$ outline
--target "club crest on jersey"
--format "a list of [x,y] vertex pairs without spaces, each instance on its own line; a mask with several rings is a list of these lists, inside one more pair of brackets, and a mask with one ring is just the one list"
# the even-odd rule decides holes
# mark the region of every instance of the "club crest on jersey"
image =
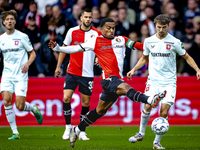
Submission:
[[15,41],[15,45],[18,45],[19,43],[19,41]]
[[91,38],[95,37],[95,35],[91,35]]
[[116,41],[119,42],[121,41],[121,39],[117,38],[116,37]]
[[166,44],[166,49],[169,50],[171,49],[171,45],[170,44]]

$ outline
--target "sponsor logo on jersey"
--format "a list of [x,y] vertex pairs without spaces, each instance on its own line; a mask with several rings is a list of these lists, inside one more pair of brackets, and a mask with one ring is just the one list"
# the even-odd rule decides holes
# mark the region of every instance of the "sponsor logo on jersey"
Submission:
[[152,53],[150,54],[154,57],[169,57],[170,55],[170,53]]
[[121,42],[121,39],[120,38],[116,38],[117,43],[118,42]]
[[14,52],[20,50],[17,48],[15,49],[10,49],[2,50],[3,53],[10,52]]
[[19,43],[19,41],[15,41],[15,45],[18,45]]
[[118,45],[114,46],[103,46],[99,49],[101,50],[106,49],[119,48],[125,48],[124,45]]
[[166,44],[166,49],[169,50],[171,49],[171,45],[170,44]]

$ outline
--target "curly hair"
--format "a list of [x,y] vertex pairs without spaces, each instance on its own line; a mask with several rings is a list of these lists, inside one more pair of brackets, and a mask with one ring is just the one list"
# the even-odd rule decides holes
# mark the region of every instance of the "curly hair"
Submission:
[[7,11],[3,11],[1,17],[2,20],[4,21],[8,15],[10,15],[14,16],[15,20],[17,20],[17,12],[14,10],[11,10]]

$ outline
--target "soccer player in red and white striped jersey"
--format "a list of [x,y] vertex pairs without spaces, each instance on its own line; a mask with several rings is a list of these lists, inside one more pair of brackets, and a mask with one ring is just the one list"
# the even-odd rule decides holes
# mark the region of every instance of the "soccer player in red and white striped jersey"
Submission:
[[98,119],[104,115],[105,115],[107,111],[113,104],[118,98],[119,96],[123,95],[127,95],[128,98],[135,102],[148,103],[152,105],[153,107],[157,107],[161,97],[162,99],[165,95],[165,91],[162,92],[153,96],[147,96],[142,93],[137,91],[129,85],[124,81],[122,79],[123,62],[125,55],[125,48],[128,47],[132,49],[136,48],[139,49],[143,49],[143,44],[138,42],[132,41],[126,37],[122,36],[114,36],[115,28],[115,24],[113,19],[109,18],[106,18],[101,21],[101,30],[103,35],[96,38],[92,38],[85,43],[79,45],[66,47],[60,47],[53,41],[49,42],[49,47],[55,51],[59,51],[67,53],[75,53],[83,51],[94,51],[96,55],[103,70],[101,83],[103,90],[103,92],[99,100],[98,106],[87,114],[85,117],[77,127],[73,127],[70,133],[70,144],[73,148],[75,146],[75,142],[80,132],[85,130],[86,127],[94,123]]
[[[79,85],[79,91],[81,92],[81,96],[82,108],[80,116],[80,120],[82,120],[87,112],[89,111],[89,106],[90,98],[92,93],[93,85],[93,79],[94,75],[93,70],[95,57],[95,53],[93,51],[89,51],[85,53],[82,52],[74,54],[70,54],[70,61],[68,66],[67,71],[66,77],[64,85],[63,108],[63,111],[66,123],[66,129],[64,133],[62,138],[65,140],[69,139],[69,132],[71,128],[71,115],[72,111],[71,106],[71,99],[74,92],[78,85]],[[79,26],[74,27],[69,29],[63,43],[63,46],[76,45],[78,45],[87,41],[92,37],[96,37],[100,35],[101,35],[101,31],[91,26],[92,18],[92,11],[89,9],[85,9],[82,11],[81,18],[82,24]],[[58,78],[61,72],[61,65],[63,61],[66,54],[67,53],[61,53],[60,52],[56,70],[55,71],[55,76]],[[86,135],[85,131],[84,131],[80,133],[79,140],[89,140]]]

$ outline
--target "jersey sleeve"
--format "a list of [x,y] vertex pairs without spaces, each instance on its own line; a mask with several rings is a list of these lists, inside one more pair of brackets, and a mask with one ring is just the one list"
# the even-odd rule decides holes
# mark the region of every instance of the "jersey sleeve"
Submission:
[[123,36],[123,37],[125,40],[126,45],[125,43],[126,47],[127,47],[131,49],[134,49],[143,50],[143,43],[138,42],[130,40],[129,38]]
[[92,38],[90,38],[87,42],[80,44],[80,47],[85,51],[94,51],[96,40],[96,38],[94,37]]
[[22,41],[23,45],[27,52],[31,52],[33,49],[32,45],[28,36],[26,35],[23,39],[22,37]]
[[175,49],[178,54],[182,56],[184,56],[186,54],[186,50],[184,48],[183,44],[179,39],[175,44]]
[[148,45],[148,43],[146,39],[144,41],[143,50],[143,54],[144,56],[148,56],[150,52],[147,45]]
[[63,42],[64,45],[71,45],[72,39],[72,30],[70,29],[67,33],[65,38]]

